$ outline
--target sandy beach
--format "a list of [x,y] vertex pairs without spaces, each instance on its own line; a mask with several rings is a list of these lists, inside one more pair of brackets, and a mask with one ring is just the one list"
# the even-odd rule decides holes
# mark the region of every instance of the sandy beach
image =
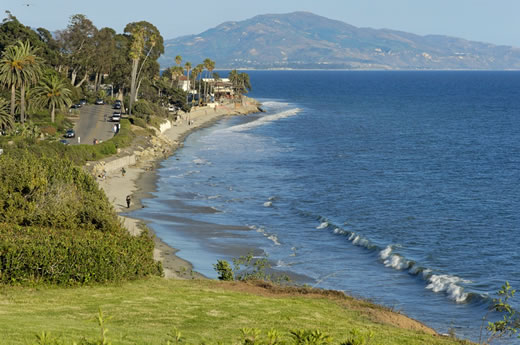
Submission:
[[[151,196],[151,192],[155,191],[157,177],[155,171],[158,162],[172,155],[182,144],[187,135],[198,129],[209,126],[225,116],[240,115],[258,112],[258,104],[251,100],[238,108],[232,104],[220,106],[215,108],[203,107],[180,115],[178,120],[154,138],[150,138],[146,143],[138,142],[123,150],[115,156],[89,165],[90,169],[97,178],[99,185],[104,191],[118,214],[122,224],[134,235],[139,234],[145,225],[143,221],[122,214],[143,207],[140,200]],[[193,271],[191,264],[175,255],[177,250],[167,245],[156,236],[154,255],[155,259],[162,262],[166,278],[186,279],[203,278],[201,274]],[[126,200],[127,195],[131,195],[131,204],[127,209]],[[104,172],[105,178],[100,176],[100,171]],[[125,170],[124,177],[121,168]]]

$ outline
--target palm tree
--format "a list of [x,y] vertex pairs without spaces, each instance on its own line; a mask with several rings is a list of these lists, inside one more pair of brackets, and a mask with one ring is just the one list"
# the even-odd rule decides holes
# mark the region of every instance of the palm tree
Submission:
[[47,74],[42,78],[37,86],[31,92],[35,97],[35,102],[37,105],[50,109],[51,122],[55,122],[55,109],[67,109],[71,104],[71,92],[62,78],[55,74]]
[[228,77],[233,86],[234,92],[234,97],[236,98],[238,92],[239,78],[240,80],[239,74],[236,69],[230,72]]
[[188,103],[188,95],[190,91],[190,71],[192,66],[190,62],[186,62],[184,67],[187,73],[187,88],[186,103]]
[[10,115],[9,110],[9,102],[3,98],[0,97],[0,128],[2,129],[11,128],[13,123],[12,118]]
[[198,105],[200,106],[201,100],[201,88],[202,78],[202,74],[204,70],[204,65],[202,64],[198,64],[193,71],[194,79],[194,85],[196,86],[195,80],[196,80],[197,76],[199,80],[198,97],[199,97],[198,101]]
[[175,61],[178,66],[180,66],[182,62],[182,57],[179,55],[178,54],[175,58]]
[[5,49],[0,60],[0,82],[11,88],[11,107],[10,116],[14,119],[16,95],[16,88],[20,88],[20,119],[23,124],[25,118],[25,88],[37,82],[41,72],[41,67],[44,60],[36,55],[38,49],[32,47],[28,41],[24,42],[18,41],[16,45],[11,45]]

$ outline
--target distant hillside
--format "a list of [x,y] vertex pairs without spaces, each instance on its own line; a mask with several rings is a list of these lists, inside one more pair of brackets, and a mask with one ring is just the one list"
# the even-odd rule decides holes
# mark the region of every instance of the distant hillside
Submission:
[[165,41],[165,53],[159,60],[163,68],[174,64],[174,57],[180,54],[184,60],[196,64],[208,57],[217,62],[217,68],[296,68],[329,69],[491,69],[495,70],[520,69],[520,49],[511,47],[468,41],[463,39],[437,35],[421,36],[409,33],[384,29],[358,28],[340,21],[333,20],[305,12],[262,15],[239,22],[227,22],[197,35],[185,36]]

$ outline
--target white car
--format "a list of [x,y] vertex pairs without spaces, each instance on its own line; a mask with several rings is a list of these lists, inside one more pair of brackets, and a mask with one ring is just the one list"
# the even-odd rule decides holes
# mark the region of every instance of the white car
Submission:
[[113,113],[113,115],[111,117],[111,121],[114,122],[119,122],[121,118],[121,114],[119,113]]
[[169,105],[168,107],[168,111],[170,112],[174,112],[176,111],[176,107],[173,105]]

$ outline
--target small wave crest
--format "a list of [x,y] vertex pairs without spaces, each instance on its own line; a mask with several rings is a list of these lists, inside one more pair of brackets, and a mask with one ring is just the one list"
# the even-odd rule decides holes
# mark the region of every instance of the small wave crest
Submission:
[[268,202],[264,202],[263,206],[266,207],[271,207],[273,203],[271,202],[273,201],[266,201]]
[[429,283],[426,288],[431,290],[434,292],[445,292],[450,298],[458,303],[462,303],[466,301],[469,295],[468,293],[464,292],[464,288],[459,285],[461,283],[470,283],[470,281],[465,280],[455,276],[448,275],[442,274],[437,275],[435,274],[431,274],[428,279]]
[[301,108],[295,108],[276,113],[271,115],[260,117],[256,120],[246,123],[234,126],[227,129],[228,131],[238,132],[247,130],[269,123],[285,118],[291,117],[296,115],[301,112]]
[[322,222],[318,227],[317,225],[316,229],[323,229],[328,227],[329,225],[329,223],[327,222]]
[[272,241],[275,245],[280,246],[281,244],[278,239],[278,237],[274,234],[268,233],[265,229],[264,227],[258,227],[254,225],[250,226],[249,227],[249,228],[256,231],[257,232],[262,234],[263,236]]
[[[325,217],[317,216],[316,219],[320,222],[316,229],[331,229],[333,234],[343,236],[354,245],[377,251],[381,263],[386,267],[401,271],[405,271],[411,275],[419,277],[426,282],[426,288],[436,293],[445,293],[449,298],[457,303],[465,303],[483,299],[480,295],[465,291],[463,284],[468,284],[472,282],[456,276],[439,273],[435,273],[431,268],[422,267],[415,262],[394,251],[400,245],[389,245],[381,247],[373,243],[367,238],[353,231],[347,230],[335,224]],[[311,216],[309,213],[301,212],[306,215]]]
[[192,162],[197,165],[207,165],[211,163],[206,160],[201,158],[197,158],[192,161]]

